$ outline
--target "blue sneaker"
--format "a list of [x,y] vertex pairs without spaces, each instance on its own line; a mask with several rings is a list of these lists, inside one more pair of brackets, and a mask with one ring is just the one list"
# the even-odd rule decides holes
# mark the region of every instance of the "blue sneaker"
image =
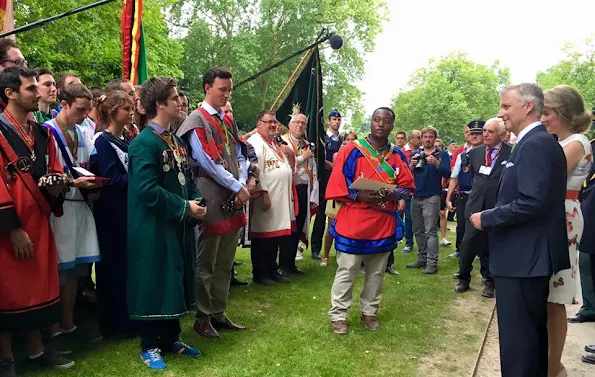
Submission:
[[171,352],[176,353],[180,355],[194,357],[200,356],[201,352],[197,349],[188,345],[181,341],[177,341],[172,345]]
[[407,254],[411,252],[412,246],[406,245],[407,246],[403,247],[402,252],[403,254]]
[[156,348],[150,349],[141,354],[141,358],[146,365],[150,368],[156,370],[163,370],[167,367],[160,354],[160,350]]

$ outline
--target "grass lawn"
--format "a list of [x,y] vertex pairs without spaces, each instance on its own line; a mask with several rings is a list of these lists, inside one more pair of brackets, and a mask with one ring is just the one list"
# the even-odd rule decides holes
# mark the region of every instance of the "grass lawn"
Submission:
[[[182,323],[182,339],[202,350],[202,356],[194,359],[173,355],[165,356],[166,372],[151,371],[140,361],[138,340],[122,341],[111,340],[77,348],[72,356],[77,365],[67,371],[41,370],[24,371],[20,376],[62,376],[189,376],[230,377],[253,376],[305,377],[322,376],[413,376],[419,374],[418,368],[421,360],[436,351],[450,334],[445,322],[452,316],[456,295],[452,290],[454,281],[450,276],[458,270],[457,260],[446,256],[454,250],[454,235],[449,231],[453,245],[440,249],[440,270],[438,275],[428,276],[422,275],[419,270],[407,270],[404,265],[415,260],[416,252],[405,255],[398,251],[394,268],[400,272],[400,276],[385,275],[383,295],[379,317],[383,329],[377,332],[367,331],[359,320],[359,300],[363,279],[359,276],[354,291],[354,304],[349,313],[350,334],[346,336],[338,336],[332,333],[329,322],[330,292],[336,266],[334,250],[328,267],[324,269],[306,253],[305,260],[297,263],[307,274],[292,278],[292,283],[266,287],[252,284],[248,287],[232,288],[227,312],[232,320],[249,327],[243,332],[223,332],[220,340],[209,340],[199,337],[192,329],[192,317],[185,318]],[[237,259],[246,263],[237,268],[241,280],[251,280],[249,249],[238,249]],[[465,341],[470,335],[461,334],[461,340]]]

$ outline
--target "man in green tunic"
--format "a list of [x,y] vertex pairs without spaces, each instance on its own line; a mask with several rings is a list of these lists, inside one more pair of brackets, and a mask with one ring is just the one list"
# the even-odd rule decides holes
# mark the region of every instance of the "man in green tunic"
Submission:
[[194,228],[206,214],[206,207],[199,206],[200,194],[193,183],[189,168],[189,157],[180,140],[170,130],[171,125],[180,119],[180,101],[176,87],[178,83],[172,78],[154,77],[143,84],[140,100],[150,121],[146,128],[134,140],[129,147],[128,220],[128,303],[130,319],[138,320],[138,329],[141,340],[141,358],[148,367],[154,369],[164,369],[165,365],[159,352],[170,352],[188,356],[200,356],[198,350],[183,343],[179,336],[181,331],[179,320],[195,306],[195,273],[194,258],[196,251]]

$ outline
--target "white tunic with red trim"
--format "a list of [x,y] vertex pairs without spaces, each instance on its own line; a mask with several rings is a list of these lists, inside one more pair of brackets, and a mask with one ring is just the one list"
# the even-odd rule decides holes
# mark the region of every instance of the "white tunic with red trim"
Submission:
[[258,159],[258,165],[260,169],[259,182],[256,190],[268,192],[271,200],[271,207],[267,212],[263,211],[263,203],[262,196],[258,194],[252,195],[257,198],[252,200],[250,206],[250,229],[252,238],[268,238],[291,235],[292,231],[293,196],[292,175],[292,169],[286,158],[280,151],[276,152],[258,132],[247,140],[253,146]]

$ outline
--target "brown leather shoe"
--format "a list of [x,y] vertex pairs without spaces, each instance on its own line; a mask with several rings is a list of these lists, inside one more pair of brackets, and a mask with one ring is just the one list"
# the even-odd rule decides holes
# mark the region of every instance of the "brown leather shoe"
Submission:
[[348,329],[347,322],[343,320],[340,320],[336,321],[332,321],[331,323],[332,329],[335,334],[343,335],[348,334]]
[[205,320],[201,321],[195,321],[194,328],[195,331],[200,335],[204,337],[212,339],[216,339],[220,337],[219,333],[218,333],[212,325],[210,321],[211,320]]
[[461,282],[461,281],[454,287],[454,291],[457,293],[463,293],[469,290],[470,288],[469,284],[464,282]]
[[216,319],[212,319],[211,322],[213,327],[218,330],[220,329],[237,330],[242,330],[246,329],[246,327],[242,325],[233,322],[226,316],[222,316]]
[[375,316],[362,314],[361,316],[361,320],[364,324],[369,330],[379,330],[380,328],[380,324],[377,320]]
[[482,292],[482,296],[488,298],[494,298],[495,294],[495,290],[493,286],[487,285],[486,285],[483,290]]

